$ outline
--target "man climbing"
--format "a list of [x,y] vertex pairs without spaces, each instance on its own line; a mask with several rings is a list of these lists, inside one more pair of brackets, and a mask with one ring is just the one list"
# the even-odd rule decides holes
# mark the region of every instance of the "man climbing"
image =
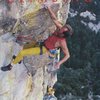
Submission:
[[41,54],[42,51],[42,54],[47,53],[48,53],[49,56],[52,56],[52,54],[48,51],[53,50],[57,48],[61,48],[64,54],[64,57],[55,65],[56,69],[59,69],[61,64],[63,64],[70,56],[66,41],[67,40],[65,40],[67,36],[72,35],[72,27],[71,29],[70,25],[65,25],[63,26],[57,19],[57,18],[51,8],[47,6],[46,8],[49,12],[52,19],[57,28],[56,29],[54,33],[52,33],[52,35],[45,40],[43,44],[42,42],[42,48],[38,46],[35,46],[31,48],[21,50],[17,56],[17,57],[14,56],[12,60],[12,61],[9,65],[1,67],[2,72],[3,71],[6,71],[11,70],[12,66],[11,63],[13,64],[17,64],[18,63],[22,60],[24,56],[33,55],[37,55]]

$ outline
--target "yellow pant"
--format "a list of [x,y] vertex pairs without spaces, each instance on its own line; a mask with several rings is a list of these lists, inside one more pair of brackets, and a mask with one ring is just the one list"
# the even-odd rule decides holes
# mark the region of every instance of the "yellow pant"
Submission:
[[[25,49],[21,50],[15,59],[15,60],[11,63],[16,64],[22,60],[24,56],[33,55],[39,55],[40,53],[40,47],[32,47],[34,48]],[[46,54],[47,50],[44,46],[43,46],[42,50],[44,54],[45,52]]]

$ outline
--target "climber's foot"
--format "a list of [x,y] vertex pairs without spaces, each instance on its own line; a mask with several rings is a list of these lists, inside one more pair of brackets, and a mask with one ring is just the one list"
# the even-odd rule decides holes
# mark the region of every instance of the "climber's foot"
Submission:
[[20,64],[21,64],[22,61],[21,61],[19,62],[17,63]]
[[[16,57],[15,54],[14,56],[13,54],[13,61]],[[21,61],[19,62],[17,63],[20,64],[21,64],[22,61]]]
[[11,70],[13,66],[10,64],[9,65],[1,67],[1,70],[4,71],[10,71]]
[[17,56],[13,55],[13,59],[17,58],[15,57]]

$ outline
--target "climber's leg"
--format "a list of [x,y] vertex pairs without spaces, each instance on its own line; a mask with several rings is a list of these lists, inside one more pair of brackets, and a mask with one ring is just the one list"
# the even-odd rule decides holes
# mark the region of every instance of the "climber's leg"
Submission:
[[[41,50],[40,51],[40,47],[36,47],[32,48],[26,49],[21,50],[15,59],[15,60],[11,63],[16,64],[22,60],[24,56],[35,55],[39,55]],[[6,66],[1,67],[2,72],[3,71],[7,71],[11,70],[12,66],[13,65],[9,64]],[[47,50],[43,45],[42,52],[42,53],[46,53],[47,51]]]
[[33,42],[27,43],[23,46],[23,49],[27,49],[31,48],[36,47],[38,46],[36,41],[31,41]]
[[[33,47],[35,48],[24,49],[21,51],[19,53],[15,59],[12,63],[15,64],[19,62],[23,59],[24,56],[35,55],[39,55],[40,53],[40,47]],[[43,49],[42,50],[44,54],[45,52],[46,54],[47,50],[43,45]]]
[[[38,47],[38,45],[36,41],[32,41],[32,42],[27,43],[23,46],[23,50],[26,49],[33,48],[34,47]],[[14,56],[13,54],[13,61],[16,57],[15,54]],[[22,61],[18,62],[20,65],[21,62]]]

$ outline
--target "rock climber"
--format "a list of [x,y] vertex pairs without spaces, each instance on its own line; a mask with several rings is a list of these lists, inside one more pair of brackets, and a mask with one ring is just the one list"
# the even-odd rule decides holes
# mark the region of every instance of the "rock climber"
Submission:
[[56,29],[54,33],[52,33],[52,35],[47,38],[42,44],[42,51],[41,48],[40,46],[35,46],[31,48],[21,50],[17,56],[13,56],[12,61],[11,63],[6,66],[1,67],[2,72],[3,71],[7,71],[12,69],[12,64],[16,64],[20,62],[23,58],[25,56],[34,55],[38,55],[42,53],[41,52],[43,53],[41,54],[47,53],[49,54],[47,55],[53,55],[48,51],[53,50],[57,48],[61,48],[62,52],[63,50],[64,56],[55,66],[56,69],[59,69],[61,64],[62,64],[66,61],[67,61],[70,56],[66,41],[66,39],[67,37],[72,35],[73,34],[71,26],[67,24],[63,25],[58,21],[56,16],[51,8],[52,7],[47,6],[46,8],[48,11],[55,25],[56,25]]

